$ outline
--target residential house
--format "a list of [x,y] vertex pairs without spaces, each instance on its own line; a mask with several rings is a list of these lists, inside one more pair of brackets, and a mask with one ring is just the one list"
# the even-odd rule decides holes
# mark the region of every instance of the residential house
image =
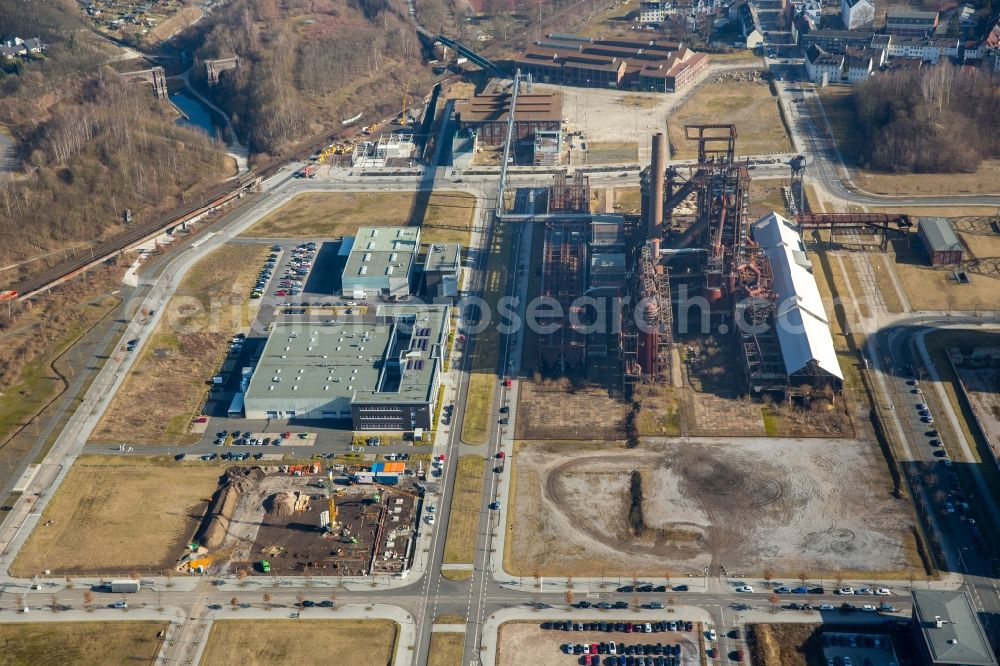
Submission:
[[875,36],[873,31],[859,31],[825,30],[812,30],[808,35],[803,36],[800,41],[800,46],[805,50],[812,46],[816,46],[825,51],[832,53],[842,53],[847,47],[865,47],[870,45]]
[[817,83],[836,83],[842,81],[845,59],[844,55],[829,53],[816,46],[812,46],[805,52],[805,61],[807,73],[811,81]]
[[923,37],[932,33],[938,27],[939,13],[934,11],[900,10],[893,10],[886,13],[885,30],[886,34],[908,37]]
[[962,4],[956,11],[959,25],[962,30],[968,30],[974,27],[976,23],[975,15],[976,9],[970,4]]
[[872,0],[841,0],[841,18],[846,30],[857,30],[871,27],[875,16],[875,8]]
[[796,15],[791,22],[792,41],[797,44],[801,44],[803,36],[807,35],[816,30],[818,20],[811,18],[806,12],[801,12]]
[[937,64],[942,57],[958,57],[961,43],[958,37],[953,38],[926,38],[922,39],[904,38],[894,38],[890,41],[887,51],[890,58],[916,58],[932,64]]
[[861,55],[857,56],[849,55],[846,57],[845,68],[846,81],[851,84],[857,83],[864,80],[873,75],[875,67],[873,58],[869,55]]
[[643,0],[640,4],[639,23],[643,25],[658,25],[666,19],[671,3],[659,0]]
[[751,2],[746,2],[740,6],[740,20],[742,32],[745,42],[746,48],[753,49],[760,45],[764,42],[764,32],[761,24],[756,6]]

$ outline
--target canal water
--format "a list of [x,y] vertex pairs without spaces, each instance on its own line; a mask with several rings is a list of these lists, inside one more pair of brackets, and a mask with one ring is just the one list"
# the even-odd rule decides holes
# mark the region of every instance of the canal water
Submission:
[[220,127],[215,123],[213,115],[208,109],[203,106],[199,100],[183,89],[170,94],[170,100],[189,117],[180,116],[177,121],[178,124],[198,128],[204,131],[212,137],[221,138]]

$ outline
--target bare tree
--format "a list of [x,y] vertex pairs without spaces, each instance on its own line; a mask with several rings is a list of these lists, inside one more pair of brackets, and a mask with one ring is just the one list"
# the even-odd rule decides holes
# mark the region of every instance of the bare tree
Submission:
[[247,585],[246,580],[248,576],[248,572],[246,568],[242,568],[238,570],[238,576],[241,586],[244,587]]
[[808,577],[808,573],[804,571],[800,571],[798,575],[798,578],[803,586],[805,586],[805,583]]
[[239,597],[235,595],[231,597],[230,601],[231,607],[232,605],[233,610],[235,610],[239,603]]
[[780,602],[780,598],[777,594],[773,593],[769,595],[768,600],[771,605],[771,611],[772,613],[776,612],[777,607]]
[[271,607],[272,597],[270,593],[264,592],[262,599],[263,599],[264,606],[265,610],[271,611]]
[[568,608],[572,608],[575,600],[575,593],[571,590],[567,590],[565,593],[565,600]]
[[768,567],[763,573],[764,582],[767,587],[771,587],[772,581],[774,576],[773,571]]
[[93,593],[89,590],[85,590],[83,594],[83,601],[85,610],[89,612],[92,611],[92,606],[94,598]]

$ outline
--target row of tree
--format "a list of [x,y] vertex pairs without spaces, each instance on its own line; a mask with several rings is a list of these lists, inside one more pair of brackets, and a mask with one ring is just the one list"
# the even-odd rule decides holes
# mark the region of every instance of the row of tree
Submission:
[[860,157],[863,165],[869,168],[900,173],[919,172],[974,172],[984,158],[1000,157],[1000,115],[996,111],[1000,101],[1000,76],[971,68],[957,68],[947,62],[931,67],[886,73],[869,79],[854,88],[854,106],[863,144]]

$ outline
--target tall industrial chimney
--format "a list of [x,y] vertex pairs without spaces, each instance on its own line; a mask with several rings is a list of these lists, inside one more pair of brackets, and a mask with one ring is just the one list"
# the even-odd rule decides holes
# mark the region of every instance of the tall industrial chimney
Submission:
[[650,184],[647,227],[648,238],[658,238],[663,220],[664,178],[666,166],[666,137],[661,131],[653,135],[650,174]]

